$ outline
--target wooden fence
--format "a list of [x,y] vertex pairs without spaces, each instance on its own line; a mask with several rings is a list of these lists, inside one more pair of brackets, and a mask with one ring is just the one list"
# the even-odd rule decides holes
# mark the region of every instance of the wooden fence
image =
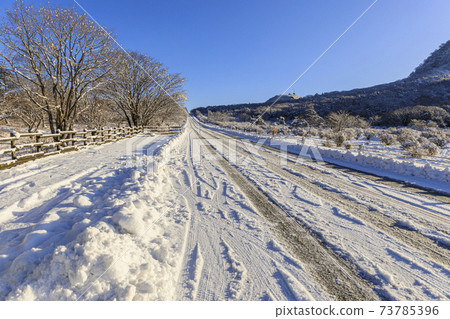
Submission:
[[0,169],[8,168],[30,160],[80,149],[93,145],[98,145],[131,137],[139,133],[150,134],[174,134],[181,131],[181,127],[166,126],[168,127],[145,126],[147,127],[138,127],[128,128],[130,127],[117,128],[97,129],[78,131],[60,131],[55,134],[31,133],[10,134],[10,137],[0,138]]
[[170,135],[182,132],[181,131],[181,126],[145,126],[143,129],[143,133],[146,134],[150,134],[169,135]]

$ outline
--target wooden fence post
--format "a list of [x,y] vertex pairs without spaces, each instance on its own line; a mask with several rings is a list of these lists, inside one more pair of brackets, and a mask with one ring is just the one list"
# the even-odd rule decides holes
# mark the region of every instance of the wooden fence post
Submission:
[[[39,144],[41,141],[41,135],[36,135],[36,143]],[[41,145],[36,145],[36,150],[39,154],[40,151],[41,153],[42,147]]]
[[87,146],[87,137],[88,133],[86,128],[82,131],[86,134],[83,135],[84,139],[84,141],[83,145],[86,146]]
[[95,129],[91,132],[92,142],[94,145],[97,143],[97,138],[96,138],[98,130],[96,129]]
[[57,147],[57,151],[61,151],[62,145],[63,144],[59,144],[61,140],[61,134],[59,130],[58,130],[55,132],[59,135],[55,137],[57,138],[55,138],[57,143],[58,143]]
[[16,135],[14,133],[10,133],[10,137],[13,138],[15,138],[10,141],[11,145],[12,153],[11,151],[12,159],[12,160],[16,160],[17,159],[16,148],[16,139],[15,141]]

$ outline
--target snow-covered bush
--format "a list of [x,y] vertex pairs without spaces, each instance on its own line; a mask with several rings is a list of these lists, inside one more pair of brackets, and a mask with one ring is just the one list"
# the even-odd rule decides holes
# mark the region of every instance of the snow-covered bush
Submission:
[[333,143],[331,139],[325,139],[327,140],[323,141],[322,145],[325,147],[332,147],[333,145]]
[[364,130],[363,129],[363,133],[366,139],[369,140],[374,139],[372,138],[376,137],[376,131],[374,129],[368,128]]
[[427,128],[421,133],[421,137],[428,139],[428,141],[433,143],[437,146],[441,148],[445,147],[448,142],[446,138],[446,136],[445,131],[435,128]]
[[414,158],[421,158],[424,156],[428,155],[426,150],[422,147],[420,147],[420,146],[416,144],[409,147],[405,148],[404,148],[406,152],[407,155]]
[[256,134],[259,135],[265,134],[266,132],[263,128],[259,127],[256,127],[255,130]]
[[345,149],[350,150],[352,148],[352,144],[348,141],[347,141],[343,144],[345,148]]
[[320,131],[316,128],[312,127],[311,126],[307,132],[307,135],[310,136],[318,136],[319,132]]
[[399,136],[399,141],[401,141],[401,146],[405,151],[407,155],[416,158],[420,158],[424,156],[431,156],[436,155],[440,152],[440,147],[426,138],[417,134],[417,131],[412,132],[407,130],[402,130]]
[[402,149],[408,151],[419,148],[420,144],[418,141],[406,141],[401,144]]
[[405,149],[413,147],[418,144],[418,140],[420,136],[420,132],[417,131],[409,128],[401,128],[398,132],[398,134],[397,139],[401,146]]
[[324,139],[326,139],[333,140],[333,138],[336,133],[331,130],[332,129],[327,128],[325,129],[321,129],[318,133],[319,138]]
[[443,135],[442,131],[439,130],[435,128],[428,128],[421,131],[421,136],[429,139],[435,137],[440,137]]
[[355,139],[357,139],[357,140],[365,138],[364,131],[362,128],[359,128],[355,129]]
[[425,144],[429,143],[429,140],[427,138],[420,136],[417,140],[418,143],[421,144]]
[[425,130],[429,128],[438,128],[438,126],[436,122],[432,121],[427,121],[415,119],[413,119],[408,125],[418,130]]
[[337,147],[341,147],[346,140],[347,140],[346,136],[344,132],[340,132],[336,134],[334,138],[334,141]]
[[293,129],[292,132],[294,135],[299,136],[303,136],[305,133],[303,129]]
[[350,140],[351,139],[357,135],[357,131],[354,129],[350,128],[346,128],[344,131],[344,135],[346,140]]
[[448,142],[447,141],[444,137],[433,137],[428,140],[431,142],[440,148],[441,148],[445,147]]
[[426,154],[430,156],[437,155],[439,154],[440,148],[435,144],[430,142],[426,144],[422,146],[422,147],[426,153]]
[[423,122],[428,123],[431,121],[437,125],[441,127],[445,127],[445,125],[449,123],[450,119],[450,115],[444,108],[435,106],[428,106],[416,105],[418,106],[404,108],[395,110],[389,113],[384,114],[379,124],[384,125],[388,125],[417,126],[415,125],[422,126]]
[[386,132],[384,132],[379,135],[379,137],[380,141],[384,144],[387,145],[391,145],[396,142],[396,140],[395,136]]
[[322,129],[318,131],[318,134],[319,138],[323,139],[325,136],[325,134],[324,129],[323,131]]

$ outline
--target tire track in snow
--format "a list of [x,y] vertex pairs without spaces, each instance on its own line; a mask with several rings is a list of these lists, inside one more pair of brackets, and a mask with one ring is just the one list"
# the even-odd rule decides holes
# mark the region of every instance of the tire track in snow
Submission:
[[[388,205],[387,210],[392,210],[399,206],[410,212],[415,212],[411,216],[415,217],[417,222],[422,224],[427,227],[432,226],[436,230],[446,234],[450,234],[448,230],[441,228],[442,223],[448,224],[450,221],[449,214],[443,210],[437,210],[429,205],[425,211],[420,205],[408,202],[396,195],[386,193],[377,188],[378,192],[347,181],[335,175],[310,166],[308,163],[304,165],[296,163],[297,158],[292,158],[292,155],[288,155],[288,160],[287,165],[290,170],[308,180],[321,186],[326,186],[332,191],[341,193],[345,192],[351,199],[370,208],[367,203],[367,196],[361,199],[359,195],[362,193],[379,203],[384,207]],[[391,181],[386,185],[393,187],[397,192],[399,187],[406,188],[415,194],[419,194],[440,203],[449,203],[448,197],[441,195],[437,195],[433,196],[428,194],[421,189],[410,186],[407,187],[402,183]],[[380,182],[380,177],[376,177],[372,175],[346,169],[347,173],[374,181]],[[266,150],[266,153],[276,157],[279,160],[280,151],[266,145],[261,146]],[[416,219],[421,216],[432,218],[435,222],[431,223],[430,219]],[[326,163],[327,166],[332,165]]]
[[[446,234],[450,235],[450,230],[442,228],[442,224],[448,224],[450,221],[449,214],[444,214],[430,207],[429,206],[429,211],[423,209],[417,204],[409,203],[399,197],[399,195],[390,194],[381,190],[378,191],[382,193],[381,195],[373,191],[361,188],[341,180],[335,180],[327,179],[326,181],[313,176],[309,174],[307,175],[303,174],[308,180],[324,188],[328,188],[330,191],[342,193],[342,195],[352,200],[364,205],[370,208],[369,204],[367,202],[367,197],[359,196],[363,190],[364,196],[370,195],[371,199],[378,209],[382,208],[386,210],[399,210],[390,202],[395,202],[403,209],[410,212],[414,212],[416,214],[408,214],[416,220],[414,221],[427,227],[432,227],[436,230]],[[298,166],[293,172],[298,173],[299,169]],[[418,217],[423,217],[430,217],[426,219],[418,219]],[[431,222],[429,218],[431,218],[435,221]]]
[[[247,145],[257,145],[258,149],[264,150],[270,156],[275,157],[279,163],[280,156],[287,160],[287,165],[297,173],[311,181],[317,181],[318,177],[326,178],[324,183],[331,183],[339,189],[348,188],[351,194],[360,194],[362,188],[365,195],[370,195],[385,204],[387,199],[407,208],[410,211],[414,211],[426,216],[436,219],[441,222],[448,223],[450,219],[447,214],[443,215],[443,212],[434,211],[433,207],[426,207],[430,210],[425,210],[417,205],[406,202],[403,199],[394,197],[387,198],[384,193],[380,194],[374,191],[346,181],[338,176],[336,176],[328,171],[323,171],[323,167],[315,167],[316,163],[305,163],[297,164],[298,155],[292,153],[282,154],[279,149],[263,144],[258,144],[249,140],[244,140]],[[392,187],[397,190],[401,187],[402,192],[406,190],[411,191],[413,194],[425,197],[439,203],[450,204],[450,197],[433,191],[423,189],[419,187],[392,180],[386,181],[381,177],[351,169],[341,167],[338,165],[327,163],[322,163],[325,167],[334,169],[339,168],[339,174],[343,170],[347,173],[357,177],[381,183],[386,187]],[[242,139],[220,132],[213,132],[215,134],[234,139],[238,141],[242,144]],[[248,146],[244,146],[244,150],[248,150]],[[252,155],[262,155],[258,153],[252,153]]]
[[[216,247],[218,244],[208,238],[208,232],[215,234],[219,231],[214,224],[211,228],[205,228],[204,220],[209,217],[204,208],[203,202],[207,202],[213,199],[203,199],[203,192],[199,192],[197,186],[202,185],[201,180],[198,178],[203,175],[203,168],[193,162],[193,156],[192,137],[190,132],[186,147],[186,152],[183,163],[186,168],[182,170],[183,174],[189,179],[185,186],[177,180],[178,192],[183,193],[187,203],[191,208],[191,221],[187,231],[188,235],[186,240],[187,250],[190,254],[184,254],[178,280],[177,299],[186,300],[215,300],[220,298],[221,288],[223,276],[214,275],[213,271],[215,266],[211,261],[217,259],[218,263],[222,262],[222,258],[219,253],[220,247]],[[200,255],[204,262],[200,262]],[[194,256],[196,260],[194,265]],[[216,196],[217,192],[216,193],[212,196]]]
[[[333,296],[338,300],[379,300],[378,296],[371,289],[370,284],[358,276],[355,272],[354,268],[347,262],[342,259],[326,246],[298,221],[294,219],[287,217],[284,211],[258,190],[256,185],[245,177],[223,157],[218,153],[220,157],[218,160],[219,163],[253,206],[268,222],[272,224],[273,229],[284,241],[285,246],[298,258],[307,265],[307,269],[317,281],[326,289],[329,294]],[[217,151],[209,143],[207,147],[211,152],[215,153]]]
[[[317,286],[314,281],[307,273],[297,272],[292,270],[303,270],[304,268],[301,264],[281,248],[279,244],[273,240],[272,240],[267,243],[266,250],[250,242],[252,250],[258,250],[262,260],[263,259],[272,265],[273,271],[271,277],[276,279],[282,293],[286,300],[290,300],[294,301],[299,300],[315,300],[330,299],[331,297],[323,292]],[[265,292],[261,297],[261,300],[278,300],[274,296],[274,292],[270,290]],[[293,279],[290,286],[286,279],[289,278]],[[267,278],[258,278],[259,280],[263,281]],[[236,247],[242,249],[242,245]],[[252,277],[252,283],[256,280]],[[238,252],[242,255],[241,251]]]
[[190,300],[196,300],[200,281],[203,269],[204,261],[201,250],[200,246],[201,245],[197,243],[195,247],[191,252],[188,263],[188,267],[184,271],[183,277],[183,281],[185,290],[185,297]]
[[229,283],[228,290],[229,298],[233,300],[240,300],[242,296],[246,279],[247,281],[247,271],[246,267],[242,263],[242,262],[238,260],[237,256],[234,251],[226,241],[222,240],[222,245],[224,249],[224,254],[229,265],[228,271],[230,271],[232,279]]
[[[237,261],[245,265],[247,272],[247,279],[243,283],[244,288],[239,299],[244,300],[285,300],[286,298],[276,280],[272,275],[275,271],[271,262],[272,258],[280,263],[280,267],[287,266],[286,270],[307,283],[316,299],[324,299],[328,296],[304,269],[295,265],[284,257],[284,252],[270,249],[267,245],[267,225],[264,221],[247,202],[245,197],[241,195],[238,188],[232,184],[223,170],[217,163],[206,160],[200,165],[193,165],[190,141],[185,146],[187,154],[179,165],[185,168],[175,175],[173,184],[177,187],[177,191],[183,193],[187,188],[186,198],[191,208],[192,218],[188,238],[187,249],[180,269],[176,299],[183,300],[192,300],[190,290],[185,288],[189,286],[187,273],[192,273],[193,258],[192,253],[198,244],[204,261],[197,290],[194,298],[198,300],[219,300],[232,299],[229,287],[237,275],[231,270],[231,265],[222,242],[222,238],[226,240],[227,245],[232,248]],[[207,176],[207,182],[213,177],[218,186],[211,199],[198,198],[194,169],[202,176]],[[238,211],[242,220],[237,221],[228,217],[230,210]],[[205,206],[210,211],[198,211],[196,205],[200,201],[205,202]],[[184,178],[177,180],[177,176],[191,176],[190,183]]]
[[[435,241],[416,231],[402,226],[401,222],[372,209],[362,204],[352,201],[338,193],[331,191],[316,184],[318,182],[312,182],[296,174],[289,170],[284,169],[279,166],[279,158],[274,155],[267,153],[263,153],[267,156],[264,156],[266,167],[277,174],[284,177],[293,182],[305,190],[321,198],[323,202],[326,202],[338,207],[342,210],[349,213],[355,217],[371,224],[386,233],[396,238],[409,246],[414,248],[433,259],[436,262],[445,266],[450,266],[450,250],[439,246]],[[239,146],[239,141],[238,144],[239,148],[238,152],[253,156],[255,154],[250,152],[244,147]],[[289,169],[293,168],[298,170],[298,165],[288,161],[287,164]],[[272,198],[273,201],[277,202],[276,198]]]
[[[310,301],[314,299],[304,287],[303,285],[298,282],[295,278],[287,272],[280,268],[275,275],[278,277],[287,291],[287,295],[290,295],[290,300],[295,301]],[[302,292],[301,294],[298,292]]]

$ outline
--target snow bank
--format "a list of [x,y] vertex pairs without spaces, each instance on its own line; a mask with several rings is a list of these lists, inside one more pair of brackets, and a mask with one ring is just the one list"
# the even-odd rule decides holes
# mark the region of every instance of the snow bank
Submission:
[[320,154],[325,158],[330,158],[340,160],[346,162],[383,170],[406,176],[413,176],[427,179],[446,183],[450,183],[450,167],[441,167],[433,166],[428,163],[424,165],[416,162],[383,157],[370,154],[364,154],[356,152],[335,150],[319,147]]
[[[156,170],[149,174],[138,167],[123,167],[110,172],[102,171],[84,181],[82,186],[74,183],[64,186],[69,189],[62,201],[55,201],[37,222],[29,225],[26,233],[17,232],[20,242],[3,243],[0,258],[0,300],[170,300],[174,298],[177,277],[182,250],[187,214],[182,214],[184,208],[178,206],[175,193],[168,182],[169,174],[166,170]],[[172,137],[168,143],[160,147],[154,161],[160,167],[162,163],[168,163],[172,160],[170,150],[183,140],[186,133],[184,128],[182,133]]]
[[178,134],[162,147],[161,147],[159,151],[155,153],[154,157],[155,169],[156,170],[166,165],[170,159],[170,154],[173,149],[178,147],[184,140],[187,134],[187,120],[183,126],[182,125],[181,132]]

